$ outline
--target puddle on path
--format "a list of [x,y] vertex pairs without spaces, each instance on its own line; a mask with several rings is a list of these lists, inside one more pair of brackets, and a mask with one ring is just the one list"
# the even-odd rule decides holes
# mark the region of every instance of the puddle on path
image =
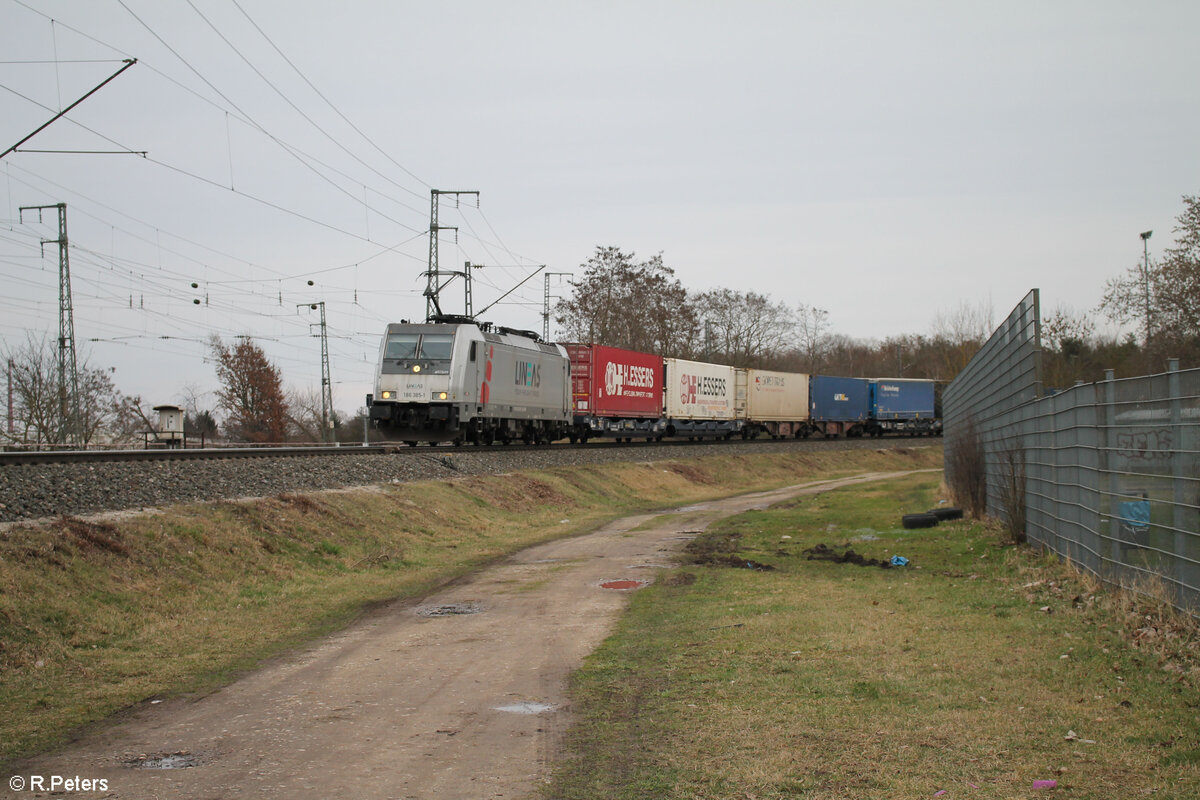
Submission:
[[442,617],[474,614],[479,613],[483,610],[480,604],[472,602],[462,603],[422,606],[416,609],[416,615],[424,617]]
[[189,753],[176,753],[174,754],[158,754],[141,756],[125,761],[125,766],[136,769],[161,770],[180,769],[193,767],[198,765],[200,761],[197,757]]
[[648,583],[648,581],[628,579],[621,579],[617,580],[611,580],[600,583],[601,588],[619,590],[626,590],[640,588]]
[[502,706],[493,708],[495,710],[510,713],[529,715],[535,715],[556,710],[556,705],[529,701]]

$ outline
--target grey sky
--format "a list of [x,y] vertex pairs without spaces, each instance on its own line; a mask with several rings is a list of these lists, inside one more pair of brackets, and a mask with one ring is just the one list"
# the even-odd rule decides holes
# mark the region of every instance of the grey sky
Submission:
[[[361,403],[384,322],[422,316],[430,188],[481,190],[482,209],[442,206],[441,222],[461,230],[442,234],[442,267],[484,263],[475,306],[486,305],[540,263],[557,272],[574,270],[601,244],[649,255],[659,251],[690,290],[724,286],[829,309],[835,331],[860,338],[929,331],[937,311],[990,302],[999,316],[1036,286],[1046,307],[1094,308],[1104,282],[1140,260],[1140,231],[1153,229],[1152,251],[1168,246],[1181,195],[1200,192],[1199,3],[851,2],[433,3],[287,0],[109,0],[48,2],[0,0],[0,62],[138,58],[138,63],[71,113],[69,118],[148,156],[14,153],[0,161],[0,277],[0,336],[7,345],[31,330],[57,335],[56,257],[38,246],[54,229],[18,221],[17,206],[68,203],[78,340],[94,366],[114,366],[119,387],[153,402],[173,401],[186,383],[210,390],[216,382],[200,341],[211,333],[257,335],[293,386],[319,383],[319,350],[295,304],[324,299],[331,327],[335,405],[348,411]],[[112,63],[0,64],[0,149],[8,147],[121,66]],[[24,146],[31,149],[116,149],[112,143],[63,119]],[[487,316],[500,323],[540,329],[541,277]],[[388,156],[361,138],[296,74],[239,10],[238,5],[325,96]],[[349,152],[343,151],[268,87],[238,52]],[[267,134],[306,154],[291,155]]]

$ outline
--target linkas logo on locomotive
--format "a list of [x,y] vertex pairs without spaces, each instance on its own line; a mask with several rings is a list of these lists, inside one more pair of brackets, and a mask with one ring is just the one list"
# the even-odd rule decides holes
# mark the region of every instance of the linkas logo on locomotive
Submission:
[[654,370],[649,367],[609,362],[605,369],[605,392],[610,396],[616,397],[625,394],[627,390],[638,389],[652,389],[654,385]]
[[515,364],[515,385],[530,388],[540,388],[540,365],[533,362],[523,361],[517,361]]
[[681,375],[680,396],[682,405],[694,404],[702,400],[726,398],[726,379],[706,376],[686,375]]

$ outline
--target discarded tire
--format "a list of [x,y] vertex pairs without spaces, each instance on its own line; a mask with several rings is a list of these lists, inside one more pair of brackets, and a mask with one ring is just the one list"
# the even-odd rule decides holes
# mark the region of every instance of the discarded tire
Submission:
[[903,515],[902,520],[902,524],[904,528],[909,529],[926,528],[936,526],[939,522],[938,517],[930,513],[923,514],[911,514]]
[[961,508],[953,507],[943,507],[932,509],[927,513],[936,516],[939,521],[957,520],[963,518],[964,514]]

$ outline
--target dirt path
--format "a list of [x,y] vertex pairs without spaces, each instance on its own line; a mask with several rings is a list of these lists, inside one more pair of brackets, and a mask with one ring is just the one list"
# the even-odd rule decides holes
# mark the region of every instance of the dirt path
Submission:
[[[603,588],[609,581],[650,581],[684,541],[678,522],[667,515],[688,511],[686,529],[696,531],[721,518],[798,496],[910,473],[876,473],[765,492],[619,520],[591,534],[528,549],[418,603],[396,603],[301,652],[279,660],[209,696],[143,705],[114,726],[106,726],[61,752],[19,766],[27,788],[12,797],[31,798],[30,777],[58,776],[106,781],[107,791],[80,792],[77,796],[147,800],[390,798],[512,798],[528,796],[547,773],[569,723],[567,677],[608,634],[627,601],[628,590]],[[148,769],[164,756],[166,769]]]

